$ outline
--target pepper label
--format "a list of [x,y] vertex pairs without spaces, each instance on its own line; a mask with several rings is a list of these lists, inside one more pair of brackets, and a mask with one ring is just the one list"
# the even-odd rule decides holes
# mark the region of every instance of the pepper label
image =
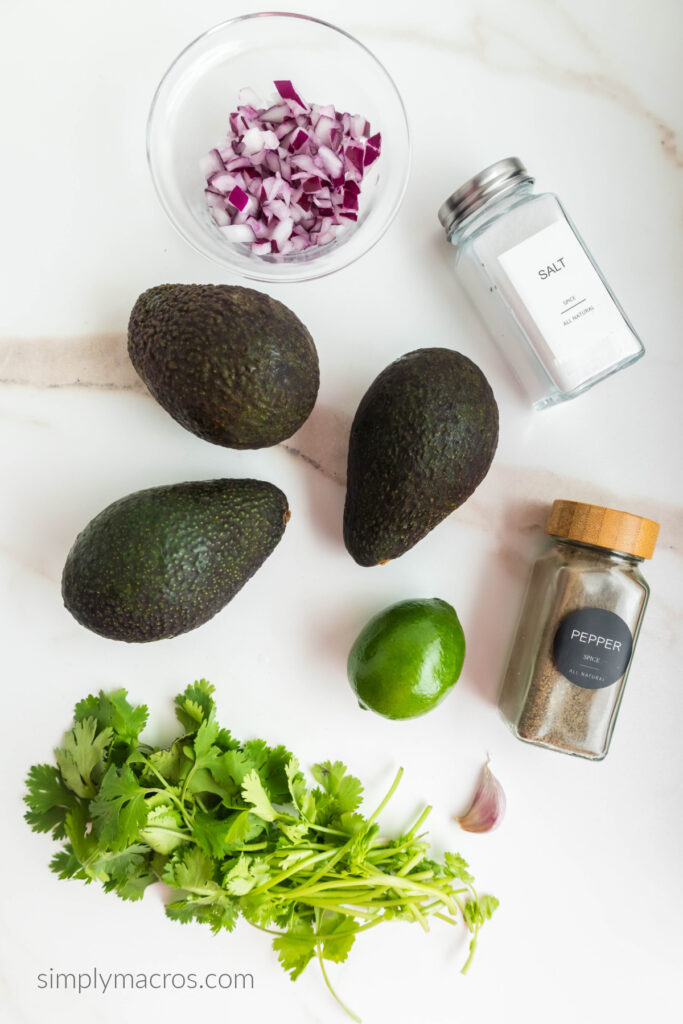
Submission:
[[633,638],[626,622],[613,612],[598,608],[585,608],[571,613],[561,622],[555,634],[553,645],[553,656],[556,667],[569,681],[587,689],[599,689],[613,684],[622,678],[628,666],[633,646]]

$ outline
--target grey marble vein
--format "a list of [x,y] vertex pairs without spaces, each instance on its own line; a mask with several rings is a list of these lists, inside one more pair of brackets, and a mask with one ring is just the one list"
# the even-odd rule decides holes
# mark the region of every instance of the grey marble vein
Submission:
[[71,387],[88,387],[114,390],[147,392],[128,359],[126,335],[116,333],[97,333],[89,335],[61,338],[0,339],[0,384],[16,384],[48,388]]
[[605,54],[595,44],[586,30],[573,19],[570,13],[557,4],[543,0],[543,16],[547,17],[548,9],[552,9],[563,30],[571,32],[575,40],[592,60],[594,69],[584,71],[548,58],[540,46],[525,35],[523,24],[516,33],[482,15],[476,15],[464,26],[462,34],[455,36],[418,25],[411,28],[363,25],[362,36],[408,43],[432,49],[467,55],[496,71],[541,79],[563,87],[577,89],[607,99],[631,114],[647,121],[656,131],[663,154],[678,168],[683,168],[683,153],[677,132],[666,120],[648,106],[632,87],[605,71]]
[[[41,388],[66,388],[81,387],[138,393],[150,397],[128,360],[125,335],[101,334],[67,339],[0,340],[0,384],[16,384]],[[529,467],[509,467],[495,461],[485,483],[458,511],[452,522],[478,529],[494,530],[502,537],[505,532],[520,537],[531,531],[542,531],[547,509],[551,499],[563,495],[616,508],[623,506],[623,497],[597,484],[558,475],[549,470]],[[352,416],[319,401],[308,420],[294,437],[279,445],[283,450],[340,487],[346,487],[346,457]],[[672,505],[636,495],[627,502],[633,511],[663,524],[660,543],[679,555],[683,546],[683,512]],[[500,500],[500,495],[516,495],[520,473],[524,473],[524,502]],[[502,545],[513,559],[523,557],[507,547]]]

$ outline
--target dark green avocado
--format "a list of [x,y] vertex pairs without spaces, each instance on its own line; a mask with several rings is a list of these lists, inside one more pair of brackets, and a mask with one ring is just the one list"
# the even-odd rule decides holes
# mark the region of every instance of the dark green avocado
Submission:
[[445,348],[425,348],[403,355],[380,373],[361,401],[351,428],[348,458],[347,491],[344,515],[344,538],[347,549],[358,564],[369,567],[402,556],[471,495],[487,473],[498,443],[498,410],[491,388],[479,367],[464,355]]
[[225,285],[166,285],[151,288],[138,297],[131,313],[128,332],[128,351],[133,365],[155,399],[178,423],[198,436],[213,443],[237,449],[260,448],[274,445],[292,436],[312,413],[319,387],[319,362],[314,342],[304,325],[288,307],[257,290]]
[[193,629],[209,620],[233,598],[278,544],[290,515],[285,494],[271,483],[250,479],[220,479],[155,487],[125,496],[101,511],[76,538],[67,558],[61,583],[65,606],[81,625],[105,637],[131,642],[144,642],[173,637]]

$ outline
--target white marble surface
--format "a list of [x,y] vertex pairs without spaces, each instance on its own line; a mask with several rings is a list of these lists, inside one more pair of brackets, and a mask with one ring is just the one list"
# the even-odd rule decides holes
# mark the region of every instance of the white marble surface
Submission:
[[[219,270],[192,253],[173,230],[153,195],[144,155],[144,122],[153,87],[178,49],[210,24],[261,5],[171,0],[65,0],[3,3],[1,33],[3,234],[0,365],[3,736],[1,987],[4,1019],[14,1024],[129,1021],[142,1018],[336,1024],[344,1020],[312,966],[294,986],[281,971],[266,939],[244,927],[220,938],[166,921],[156,892],[134,905],[50,875],[51,840],[31,834],[21,819],[22,780],[30,763],[49,759],[77,699],[94,688],[124,686],[151,709],[158,737],[171,735],[170,697],[199,675],[215,682],[221,716],[236,734],[286,742],[306,764],[329,757],[346,760],[378,798],[400,762],[406,778],[384,824],[394,830],[425,801],[435,804],[430,828],[437,850],[456,848],[470,861],[479,885],[502,900],[467,979],[457,973],[466,942],[465,931],[392,925],[358,941],[347,963],[330,971],[341,993],[369,1024],[525,1021],[674,1020],[680,1003],[683,716],[680,681],[681,437],[681,8],[677,0],[546,0],[323,2],[300,7],[352,31],[383,59],[404,95],[414,139],[413,167],[405,203],[385,239],[359,263],[323,281],[268,290],[293,307],[317,339],[323,373],[319,404],[292,444],[257,453],[217,449],[184,432],[143,392],[125,358],[125,325],[136,294],[157,282],[222,281]],[[560,193],[644,340],[646,358],[565,407],[532,414],[452,275],[435,210],[470,173],[513,152],[524,158],[542,188]],[[498,718],[494,698],[530,562],[541,547],[544,510],[556,496],[613,504],[661,521],[661,543],[647,571],[652,597],[611,751],[601,765],[578,761],[518,744]],[[62,562],[77,531],[110,500],[146,485],[221,475],[259,475],[284,487],[294,513],[284,542],[235,602],[202,629],[168,642],[134,647],[106,641],[80,628],[60,604]],[[423,344],[449,345],[476,359],[491,381],[501,410],[501,442],[491,472],[472,499],[409,554],[382,569],[360,569],[347,556],[341,540],[346,435],[357,402],[377,372],[397,355]],[[460,613],[470,646],[462,679],[444,706],[422,719],[400,725],[358,711],[345,680],[345,653],[368,616],[394,600],[421,595],[447,598]],[[37,990],[38,972],[99,971],[250,971],[255,990],[239,993],[71,993]],[[487,750],[508,792],[509,811],[501,829],[488,836],[465,835],[452,820],[465,806]]]

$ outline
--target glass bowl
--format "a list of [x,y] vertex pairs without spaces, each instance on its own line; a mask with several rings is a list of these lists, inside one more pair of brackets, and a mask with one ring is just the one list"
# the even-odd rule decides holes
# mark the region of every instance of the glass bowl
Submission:
[[[253,280],[274,282],[303,281],[325,276],[355,261],[379,240],[396,214],[407,185],[410,157],[409,131],[404,106],[394,82],[378,59],[362,44],[342,30],[315,18],[289,13],[248,14],[221,23],[197,38],[180,53],[163,77],[152,102],[147,129],[147,152],[152,178],[163,207],[180,234],[197,251],[232,272]],[[340,227],[334,241],[296,253],[265,257],[254,255],[246,246],[229,241],[213,221],[206,204],[200,159],[226,138],[229,114],[237,106],[239,89],[250,87],[265,100],[275,93],[274,80],[290,79],[306,103],[333,104],[335,109],[365,116],[370,121],[372,132],[382,132],[382,149],[379,159],[367,169],[361,185],[358,220]]]

